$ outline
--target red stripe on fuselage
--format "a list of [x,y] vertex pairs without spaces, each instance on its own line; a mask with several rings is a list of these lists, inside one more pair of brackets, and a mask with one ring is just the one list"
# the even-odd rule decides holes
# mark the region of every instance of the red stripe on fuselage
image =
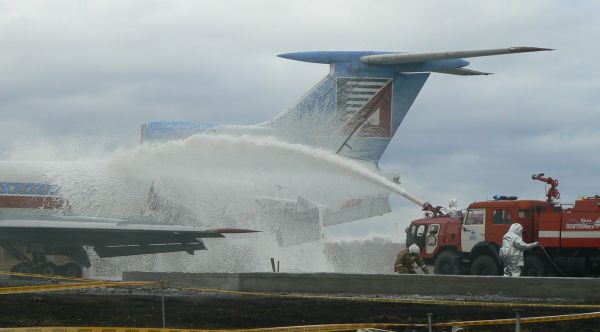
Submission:
[[51,196],[29,196],[25,195],[21,196],[9,195],[0,195],[0,208],[24,208],[47,209],[58,209],[66,207],[66,201],[65,201],[59,197]]

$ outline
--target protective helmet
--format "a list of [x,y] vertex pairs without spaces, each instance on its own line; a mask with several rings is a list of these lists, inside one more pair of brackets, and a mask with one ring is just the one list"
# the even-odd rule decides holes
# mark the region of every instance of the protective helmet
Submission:
[[522,236],[522,233],[523,229],[522,225],[518,223],[515,223],[510,226],[509,231],[510,232],[517,234],[518,236]]
[[419,253],[420,255],[420,249],[418,245],[414,244],[411,244],[413,245],[409,246],[408,251],[409,249],[409,253],[418,255]]

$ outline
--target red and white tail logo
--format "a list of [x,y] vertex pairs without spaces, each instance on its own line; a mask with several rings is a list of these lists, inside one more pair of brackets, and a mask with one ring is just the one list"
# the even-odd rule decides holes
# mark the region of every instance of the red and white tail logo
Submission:
[[365,137],[381,137],[390,138],[392,131],[391,123],[392,117],[392,80],[386,78],[382,79],[378,78],[337,78],[337,100],[336,117],[342,124],[341,129],[338,133],[345,136],[356,132],[355,135]]

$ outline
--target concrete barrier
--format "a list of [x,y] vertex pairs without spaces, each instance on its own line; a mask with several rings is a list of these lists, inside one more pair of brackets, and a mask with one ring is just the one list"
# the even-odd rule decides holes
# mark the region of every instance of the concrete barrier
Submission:
[[600,279],[586,278],[538,278],[528,277],[514,278],[490,276],[453,276],[431,275],[381,275],[359,274],[316,273],[183,273],[123,272],[123,281],[155,281],[162,280],[175,287],[207,288],[251,292],[276,292],[379,295],[463,296],[468,295],[531,298],[562,298],[592,300],[600,299]]

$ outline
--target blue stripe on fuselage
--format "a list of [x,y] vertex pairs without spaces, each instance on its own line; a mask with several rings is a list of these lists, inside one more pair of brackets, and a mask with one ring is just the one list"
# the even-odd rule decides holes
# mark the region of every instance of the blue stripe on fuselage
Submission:
[[20,195],[43,196],[56,196],[58,193],[58,186],[45,183],[28,183],[6,182],[0,182],[0,195]]

